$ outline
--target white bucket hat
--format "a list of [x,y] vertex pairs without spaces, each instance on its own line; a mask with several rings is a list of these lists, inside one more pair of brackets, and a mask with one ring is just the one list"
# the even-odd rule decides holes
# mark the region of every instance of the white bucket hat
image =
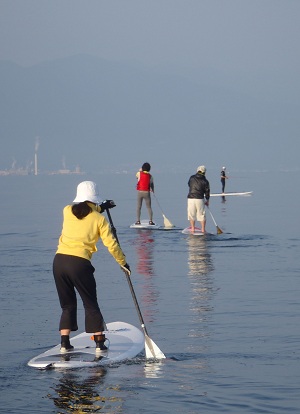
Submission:
[[80,183],[77,187],[77,192],[76,197],[73,201],[73,202],[78,203],[86,201],[89,201],[96,204],[101,204],[102,202],[99,195],[96,183],[92,181],[85,181]]
[[199,166],[197,169],[197,172],[201,172],[201,173],[205,174],[206,170],[206,167],[202,165],[203,166]]

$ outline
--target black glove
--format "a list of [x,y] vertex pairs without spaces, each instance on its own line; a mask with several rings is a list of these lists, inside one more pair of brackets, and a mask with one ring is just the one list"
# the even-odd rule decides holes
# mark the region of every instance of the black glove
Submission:
[[125,265],[121,265],[121,269],[129,276],[131,275],[131,271],[130,267],[128,263],[125,263]]
[[103,201],[100,205],[101,211],[102,212],[106,210],[110,209],[116,206],[115,202],[112,200],[107,200]]

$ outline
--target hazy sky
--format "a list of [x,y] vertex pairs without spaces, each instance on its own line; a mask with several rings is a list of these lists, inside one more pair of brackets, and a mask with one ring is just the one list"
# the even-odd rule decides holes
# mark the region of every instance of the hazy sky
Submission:
[[[300,91],[300,0],[104,0],[0,0],[0,60],[9,60],[24,66],[30,66],[45,61],[84,53],[115,61],[129,61],[189,76],[195,81],[202,78],[212,85],[219,81],[219,86],[253,95],[261,100],[290,105],[295,114],[298,110]],[[290,135],[290,144],[287,148],[293,149],[292,143],[299,147],[299,125],[297,120]],[[265,150],[269,149],[270,135],[266,141]]]
[[0,60],[8,59],[23,65],[30,65],[46,60],[68,56],[79,53],[86,53],[114,60],[134,60],[152,65],[171,64],[186,67],[195,67],[204,66],[214,68],[221,68],[225,71],[250,70],[284,70],[288,73],[299,72],[300,8],[300,0],[128,0],[0,0]]

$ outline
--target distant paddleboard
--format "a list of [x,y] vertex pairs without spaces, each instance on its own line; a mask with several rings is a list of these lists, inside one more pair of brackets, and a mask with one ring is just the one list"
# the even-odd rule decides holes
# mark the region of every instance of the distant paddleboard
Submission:
[[191,227],[188,227],[182,230],[182,232],[183,234],[187,234],[195,236],[201,236],[208,235],[212,235],[212,233],[208,233],[208,232],[203,233],[200,228],[196,227],[195,228],[194,232],[191,231]]
[[84,332],[70,339],[71,344],[74,346],[74,350],[63,354],[60,353],[60,344],[35,357],[28,362],[29,366],[40,369],[51,368],[67,368],[65,369],[99,366],[111,364],[115,362],[121,361],[133,358],[143,351],[145,344],[145,338],[143,333],[137,328],[125,322],[113,322],[107,324],[107,330],[105,334],[109,341],[109,347],[108,351],[99,355],[95,353],[95,342],[90,338],[92,334]]
[[211,197],[218,196],[248,196],[252,195],[253,191],[249,191],[251,192],[238,192],[222,193],[214,193],[210,194]]
[[157,224],[149,224],[149,220],[141,220],[141,224],[131,224],[130,228],[133,229],[142,229],[159,230],[174,230],[174,227],[167,227],[161,226]]

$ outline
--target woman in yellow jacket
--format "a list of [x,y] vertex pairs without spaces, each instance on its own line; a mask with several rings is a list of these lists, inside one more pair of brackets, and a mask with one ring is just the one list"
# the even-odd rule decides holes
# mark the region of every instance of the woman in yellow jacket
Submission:
[[61,353],[69,352],[74,348],[70,343],[70,332],[78,330],[77,319],[77,305],[76,290],[83,301],[85,312],[85,332],[94,334],[96,353],[100,353],[107,350],[105,343],[105,336],[103,332],[105,328],[105,323],[97,301],[96,282],[94,276],[94,268],[91,263],[92,254],[97,251],[96,244],[100,238],[122,269],[130,275],[131,271],[125,256],[116,240],[106,219],[101,213],[107,209],[115,207],[115,203],[111,200],[102,202],[99,196],[96,184],[91,181],[85,181],[78,184],[76,197],[72,203],[76,204],[66,206],[63,211],[63,227],[53,264],[53,272],[62,311],[59,327],[61,338]]

